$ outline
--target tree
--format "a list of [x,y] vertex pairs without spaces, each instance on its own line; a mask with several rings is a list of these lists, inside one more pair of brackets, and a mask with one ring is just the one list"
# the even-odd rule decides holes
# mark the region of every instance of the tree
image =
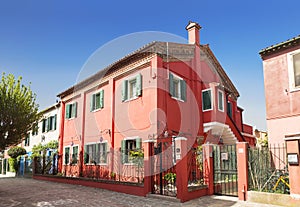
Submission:
[[35,103],[36,99],[36,95],[31,91],[30,86],[21,85],[22,77],[18,77],[16,81],[14,75],[10,74],[6,76],[3,72],[2,77],[0,84],[0,151],[3,151],[6,147],[18,144],[26,137],[28,131],[32,129],[33,123],[37,122],[41,116],[38,112],[38,105]]
[[26,154],[26,150],[23,148],[18,146],[14,146],[16,147],[13,147],[8,150],[8,154],[11,158],[9,160],[10,167],[12,167],[12,170],[16,172],[16,174],[18,174],[19,168],[19,156],[24,155]]

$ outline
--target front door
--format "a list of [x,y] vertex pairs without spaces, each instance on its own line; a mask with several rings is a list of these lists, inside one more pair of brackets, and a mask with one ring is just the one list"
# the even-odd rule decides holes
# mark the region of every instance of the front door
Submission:
[[223,195],[238,196],[238,186],[237,167],[236,146],[237,145],[216,145],[218,146],[214,146],[214,151],[213,149],[214,155],[214,193],[216,194]]

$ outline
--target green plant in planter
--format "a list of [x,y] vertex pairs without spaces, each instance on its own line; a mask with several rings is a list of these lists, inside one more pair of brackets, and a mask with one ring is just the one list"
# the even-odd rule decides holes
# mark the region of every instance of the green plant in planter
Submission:
[[170,173],[172,172],[165,174],[163,178],[169,183],[175,183],[176,181],[176,173]]
[[115,172],[111,172],[110,177],[113,181],[114,180],[116,179],[116,173]]
[[138,181],[140,181],[140,177],[139,176],[141,168],[144,166],[144,153],[143,149],[137,149],[130,151],[129,155],[129,159],[130,161],[138,166],[137,170],[138,172]]

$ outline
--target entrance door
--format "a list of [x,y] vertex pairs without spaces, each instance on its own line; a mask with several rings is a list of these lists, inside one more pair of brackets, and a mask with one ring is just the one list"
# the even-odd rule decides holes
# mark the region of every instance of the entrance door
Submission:
[[214,193],[216,194],[223,195],[238,196],[238,186],[237,167],[236,146],[237,145],[216,145],[218,146],[214,146]]

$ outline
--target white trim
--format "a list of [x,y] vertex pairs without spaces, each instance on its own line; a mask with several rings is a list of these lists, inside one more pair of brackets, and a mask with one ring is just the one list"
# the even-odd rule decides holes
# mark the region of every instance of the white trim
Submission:
[[[214,106],[213,108],[214,102],[213,104],[214,97],[212,88],[207,88],[209,89],[205,89],[201,91],[202,105],[202,111],[204,112],[213,110]],[[209,109],[205,109],[204,111],[203,106],[204,108],[203,99],[203,92],[205,92],[206,91],[210,91],[211,93],[211,108]]]
[[134,137],[126,137],[122,140],[133,140],[141,138],[138,136],[132,136]]
[[[217,91],[217,100],[218,110],[222,112],[224,112],[225,105],[224,96],[224,91],[223,91],[219,89]],[[223,109],[222,110],[220,109],[219,100],[219,91],[222,95],[222,103]]]
[[294,92],[300,90],[300,86],[297,86],[296,88],[295,84],[294,69],[294,67],[293,56],[300,53],[300,49],[293,51],[289,53],[287,53],[287,58],[288,72],[289,86],[290,92]]
[[[90,95],[90,103],[92,100],[92,96],[99,93],[99,97],[100,96],[100,92],[103,90],[104,92],[104,90],[105,89],[101,88],[99,89],[98,89],[93,93]],[[96,109],[93,109],[91,112],[93,113],[101,110],[104,109],[100,107]]]

